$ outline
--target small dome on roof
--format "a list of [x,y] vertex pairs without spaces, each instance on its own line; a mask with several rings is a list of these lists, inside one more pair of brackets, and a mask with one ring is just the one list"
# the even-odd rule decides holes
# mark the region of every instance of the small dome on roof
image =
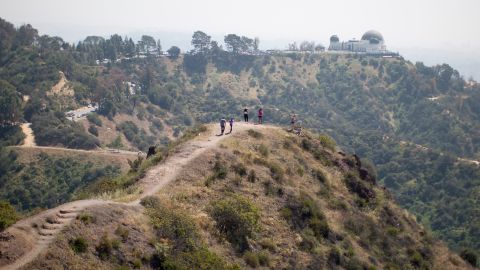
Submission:
[[384,41],[382,34],[380,32],[373,30],[369,30],[371,31],[368,31],[363,35],[361,39],[363,40],[367,40],[371,42],[372,43],[379,43]]
[[330,42],[339,42],[339,39],[337,35],[334,35],[330,37]]

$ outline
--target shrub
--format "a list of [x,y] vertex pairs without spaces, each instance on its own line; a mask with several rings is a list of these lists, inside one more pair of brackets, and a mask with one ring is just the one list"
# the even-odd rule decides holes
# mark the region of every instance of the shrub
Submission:
[[217,160],[213,168],[214,176],[215,179],[225,179],[227,175],[228,172],[224,162]]
[[140,201],[141,205],[145,207],[146,208],[157,208],[161,206],[161,203],[159,198],[155,196],[148,196],[144,198]]
[[332,151],[334,151],[336,146],[336,143],[332,138],[327,135],[322,134],[322,135],[319,136],[319,140],[321,145],[326,148]]
[[79,236],[74,239],[69,240],[69,244],[72,249],[75,253],[83,253],[87,251],[88,245],[85,239],[84,238]]
[[302,138],[301,145],[304,150],[310,151],[313,147],[313,145],[311,141],[305,138],[303,140]]
[[182,252],[174,256],[169,256],[162,265],[162,269],[173,269],[186,270],[191,269],[214,270],[239,270],[240,268],[235,265],[229,265],[219,256],[206,248],[201,248],[191,252]]
[[262,133],[252,129],[249,129],[247,132],[249,136],[250,136],[256,139],[260,139],[263,138],[263,134]]
[[352,173],[348,173],[345,177],[344,179],[347,187],[349,191],[357,194],[360,198],[365,200],[367,203],[371,199],[375,198],[375,194],[374,190],[368,187],[366,183],[360,180],[356,175]]
[[165,128],[164,127],[161,120],[157,118],[154,118],[152,121],[153,125],[157,130],[161,131]]
[[236,195],[232,196],[212,203],[209,208],[208,211],[212,218],[216,221],[216,225],[219,231],[225,235],[228,241],[230,241],[234,246],[240,250],[244,250],[248,247],[247,238],[253,237],[254,232],[258,229],[259,225],[260,213],[259,209],[251,202],[246,198]]
[[98,137],[99,133],[98,134],[98,130],[94,125],[90,125],[88,129],[89,133],[91,133],[93,135]]
[[469,249],[463,249],[460,254],[461,258],[462,258],[467,262],[473,266],[477,266],[478,260],[478,256],[473,250]]
[[[146,208],[156,232],[157,236],[162,239],[169,239],[172,243],[172,248],[177,251],[190,251],[194,250],[200,246],[201,241],[199,232],[195,222],[189,215],[189,214],[179,209],[170,208],[160,203],[154,207],[156,208]],[[147,205],[153,202],[155,205],[154,199],[150,202],[142,202]]]
[[322,183],[326,183],[327,182],[327,178],[323,172],[324,171],[322,171],[318,169],[312,169],[312,171],[311,173],[314,178]]
[[260,266],[259,258],[258,257],[256,253],[250,251],[246,251],[244,255],[244,259],[247,265],[248,265],[253,268]]
[[93,222],[94,220],[93,216],[87,213],[83,213],[81,214],[76,218],[78,219],[84,223],[86,225],[87,225]]
[[252,183],[256,182],[256,178],[257,179],[255,171],[253,169],[251,170],[250,170],[248,175],[247,180]]
[[107,145],[107,147],[112,148],[119,149],[123,147],[122,139],[120,135],[118,135],[111,143]]
[[234,172],[238,174],[238,175],[243,177],[243,176],[247,175],[247,170],[244,164],[242,163],[238,163],[234,165],[233,164],[232,168]]
[[258,146],[258,150],[261,155],[265,157],[268,157],[269,153],[269,150],[267,146],[263,144],[261,144]]
[[110,258],[113,247],[112,241],[109,238],[107,234],[106,234],[102,236],[102,237],[99,244],[96,246],[96,250],[99,257],[103,260]]
[[281,166],[278,164],[274,162],[269,162],[268,165],[272,178],[278,182],[282,182],[284,178],[284,172]]
[[18,217],[15,208],[9,203],[5,201],[0,201],[0,231],[2,231],[9,227],[11,225],[15,223],[18,219]]
[[298,197],[294,196],[290,196],[284,209],[282,209],[282,216],[289,221],[294,228],[298,230],[302,230],[306,228],[310,229],[318,240],[329,237],[330,230],[326,219],[323,213],[320,209],[316,203],[312,198],[305,194],[302,194]]
[[127,239],[129,234],[129,230],[123,226],[119,225],[118,224],[116,231],[115,229],[115,234],[121,237],[121,238],[124,243]]
[[93,113],[89,113],[87,116],[87,120],[91,123],[95,125],[100,127],[102,126],[102,122],[98,115],[99,114]]
[[271,252],[275,252],[277,248],[277,247],[273,240],[271,239],[263,239],[263,240],[259,242],[260,245],[263,249],[267,249],[271,251]]

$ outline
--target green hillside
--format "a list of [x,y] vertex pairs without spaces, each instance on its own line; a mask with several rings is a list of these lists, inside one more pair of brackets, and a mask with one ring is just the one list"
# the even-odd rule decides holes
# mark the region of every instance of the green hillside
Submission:
[[[455,249],[473,248],[480,251],[480,217],[479,212],[480,170],[477,164],[459,159],[480,159],[480,85],[466,83],[459,73],[446,64],[432,67],[406,61],[401,58],[382,58],[357,55],[314,54],[302,53],[271,55],[252,55],[245,53],[254,47],[253,39],[228,36],[226,52],[217,43],[198,33],[192,41],[195,49],[186,54],[157,57],[154,51],[160,49],[153,37],[145,36],[137,43],[114,34],[111,38],[87,37],[83,42],[73,45],[56,38],[38,35],[36,30],[27,25],[16,29],[3,19],[0,23],[0,78],[2,97],[22,105],[2,109],[2,142],[17,143],[21,136],[14,124],[21,120],[30,121],[41,145],[62,145],[74,148],[90,148],[109,143],[88,132],[85,127],[64,119],[63,112],[93,101],[99,104],[98,114],[114,122],[116,134],[131,146],[143,150],[154,143],[165,143],[193,124],[216,121],[223,116],[234,116],[239,120],[243,106],[248,106],[252,113],[262,105],[265,112],[265,122],[288,125],[289,115],[294,110],[304,126],[330,135],[345,149],[367,158],[376,165],[379,180],[391,190],[399,203],[413,213],[437,235]],[[64,98],[48,94],[53,85],[59,80],[59,71],[63,72],[74,90],[73,102],[65,102]],[[129,115],[138,120],[151,122],[152,130],[132,121],[128,122],[121,115]],[[124,83],[131,82],[139,86],[133,94]],[[68,134],[78,139],[73,145],[63,140]],[[21,100],[21,95],[29,95],[28,101]],[[101,65],[95,61],[109,59]]]

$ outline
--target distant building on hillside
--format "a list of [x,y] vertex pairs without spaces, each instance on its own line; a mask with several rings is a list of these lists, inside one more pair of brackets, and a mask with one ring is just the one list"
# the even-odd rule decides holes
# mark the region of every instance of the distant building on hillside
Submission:
[[360,40],[353,39],[345,42],[341,42],[338,36],[334,35],[330,37],[330,44],[328,50],[331,51],[347,52],[360,53],[370,54],[385,55],[391,55],[396,54],[388,51],[387,51],[383,36],[380,32],[374,30],[370,30],[365,33]]

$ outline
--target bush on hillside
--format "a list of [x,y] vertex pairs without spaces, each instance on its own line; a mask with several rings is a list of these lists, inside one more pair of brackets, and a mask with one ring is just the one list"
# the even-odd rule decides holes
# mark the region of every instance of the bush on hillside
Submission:
[[88,114],[87,115],[87,120],[91,123],[95,125],[100,127],[102,126],[102,122],[98,115],[99,114],[94,113],[90,113]]
[[56,112],[40,113],[39,115],[32,116],[32,128],[35,134],[36,143],[43,146],[54,145],[62,145],[69,148],[92,149],[97,148],[100,144],[97,138],[94,137],[85,132],[83,126],[78,123],[66,119],[62,113]]
[[69,244],[72,249],[75,253],[83,253],[87,251],[88,245],[85,239],[85,238],[79,236],[74,239],[69,240]]
[[299,196],[290,196],[287,200],[287,202],[281,213],[284,218],[289,221],[293,228],[300,231],[307,228],[311,230],[316,238],[320,240],[328,237],[330,230],[325,216],[321,210],[318,205],[311,197],[306,194],[302,194]]
[[88,132],[97,137],[98,137],[99,133],[98,134],[98,130],[94,125],[90,125],[88,129]]
[[332,151],[334,151],[336,146],[336,142],[330,137],[327,135],[323,134],[319,136],[319,140],[321,145],[326,148]]
[[238,249],[242,251],[248,248],[248,238],[253,237],[259,226],[260,214],[260,210],[247,198],[236,195],[229,196],[231,197],[213,202],[209,207],[208,211],[212,218],[215,220],[217,229],[226,236],[227,240],[231,243]]
[[0,201],[0,232],[4,230],[14,223],[18,220],[18,217],[15,208],[9,203],[5,201]]
[[155,229],[158,239],[168,239],[171,243],[173,250],[181,252],[186,251],[193,251],[197,249],[201,246],[201,238],[195,221],[185,212],[179,209],[172,208],[161,203],[154,199],[156,197],[149,197],[149,199],[145,199],[141,202],[147,207],[147,212]]
[[473,250],[469,249],[464,249],[460,254],[461,257],[467,262],[471,265],[475,267],[477,266],[478,262],[478,256]]
[[214,270],[240,270],[240,267],[237,265],[231,265],[225,262],[223,258],[211,251],[206,248],[200,248],[194,251],[188,252],[181,252],[172,256],[168,256],[162,264],[162,269],[171,269],[186,270],[191,269]]
[[21,128],[18,126],[12,126],[6,125],[8,126],[1,126],[0,124],[0,147],[5,146],[17,145],[21,144],[25,137],[24,133],[23,133]]

